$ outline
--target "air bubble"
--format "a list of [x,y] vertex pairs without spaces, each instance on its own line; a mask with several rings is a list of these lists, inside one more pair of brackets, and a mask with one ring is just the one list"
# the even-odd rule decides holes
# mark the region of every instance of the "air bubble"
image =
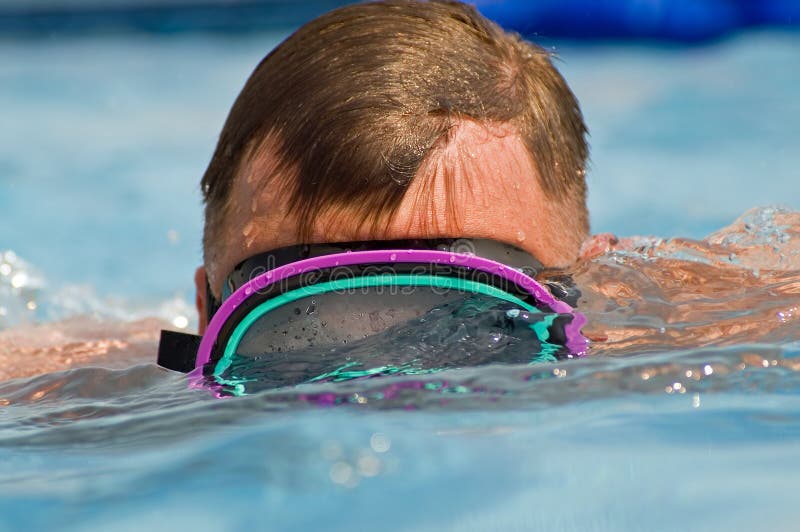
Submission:
[[388,452],[391,446],[391,442],[390,438],[386,435],[382,433],[373,433],[370,439],[370,446],[374,452],[379,453],[383,453]]

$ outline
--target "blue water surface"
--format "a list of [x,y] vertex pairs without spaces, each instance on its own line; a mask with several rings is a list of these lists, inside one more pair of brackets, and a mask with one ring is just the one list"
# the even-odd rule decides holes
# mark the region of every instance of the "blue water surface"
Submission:
[[[297,408],[288,396],[264,394],[221,402],[199,392],[181,391],[181,381],[149,366],[125,372],[126,395],[112,399],[99,386],[93,402],[90,383],[106,379],[120,386],[119,375],[88,368],[66,378],[83,382],[82,400],[66,392],[60,396],[80,418],[60,423],[35,415],[53,406],[17,407],[28,415],[25,422],[4,420],[0,432],[0,515],[7,528],[106,530],[111,529],[196,529],[343,530],[378,528],[393,530],[717,530],[792,530],[800,515],[794,500],[798,466],[797,445],[800,434],[799,377],[783,370],[741,371],[732,379],[708,380],[685,393],[663,394],[663,380],[637,386],[635,374],[603,384],[609,361],[583,361],[566,367],[570,375],[558,379],[548,369],[526,385],[495,367],[492,380],[516,384],[510,398],[451,398],[446,406],[434,391],[431,398],[409,398],[419,409],[412,410],[354,402],[339,408]],[[717,368],[743,351],[645,356],[636,365],[714,363]],[[450,373],[452,379],[475,382],[475,370]],[[754,386],[754,381],[765,379],[774,386]]]

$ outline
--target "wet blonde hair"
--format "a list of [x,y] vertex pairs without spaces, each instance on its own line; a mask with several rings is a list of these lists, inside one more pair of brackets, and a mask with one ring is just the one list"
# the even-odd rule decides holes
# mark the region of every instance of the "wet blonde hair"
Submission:
[[473,7],[458,2],[393,0],[348,6],[334,10],[301,27],[261,61],[239,94],[224,125],[214,155],[201,181],[206,206],[204,246],[207,255],[221,231],[233,183],[244,163],[268,138],[277,151],[278,164],[259,184],[284,190],[289,211],[299,222],[297,240],[306,242],[315,219],[329,212],[349,211],[355,223],[376,228],[390,221],[421,164],[437,145],[441,146],[456,119],[512,124],[519,132],[538,171],[540,183],[547,196],[575,214],[571,224],[588,233],[584,171],[588,154],[586,130],[577,100],[543,49],[503,30],[480,15]]

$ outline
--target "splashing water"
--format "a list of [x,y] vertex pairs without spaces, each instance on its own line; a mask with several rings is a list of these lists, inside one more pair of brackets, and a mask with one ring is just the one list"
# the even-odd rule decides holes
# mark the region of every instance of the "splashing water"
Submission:
[[582,267],[576,276],[579,284],[589,288],[582,310],[591,315],[592,328],[605,341],[594,346],[594,353],[620,356],[646,352],[759,342],[779,344],[798,340],[797,311],[800,293],[800,220],[797,213],[775,208],[752,209],[729,227],[699,242],[685,239],[627,239],[620,248]]
[[[173,302],[157,311],[161,319],[119,320],[141,316],[120,303],[96,303],[86,316],[53,323],[38,316],[68,317],[71,309],[88,312],[65,296],[46,297],[46,279],[15,256],[4,253],[0,306],[18,309],[35,300],[38,314],[2,323],[0,357],[5,377],[18,377],[0,384],[0,516],[38,528],[139,526],[221,528],[249,527],[299,528],[354,529],[382,522],[407,530],[513,528],[532,529],[672,529],[675,523],[666,516],[683,516],[691,529],[704,530],[724,528],[790,529],[800,516],[792,499],[799,472],[796,447],[800,438],[800,213],[773,208],[751,210],[729,227],[702,240],[633,238],[610,242],[606,252],[570,271],[582,292],[578,307],[590,318],[585,333],[594,340],[589,358],[534,364],[518,359],[495,360],[487,343],[493,331],[465,328],[444,342],[446,360],[431,361],[452,369],[346,380],[299,378],[290,385],[265,385],[248,397],[219,401],[206,391],[187,388],[185,377],[159,369],[153,364],[157,328],[189,312]],[[430,340],[421,329],[400,331],[394,341],[381,343],[382,357],[396,366],[418,359]],[[18,287],[6,278],[24,270],[30,283]],[[567,496],[569,512],[533,512],[531,508],[563,508]],[[75,512],[76,504],[93,508],[88,520]]]
[[38,307],[38,295],[43,284],[43,280],[38,273],[12,251],[0,252],[0,329],[32,319]]

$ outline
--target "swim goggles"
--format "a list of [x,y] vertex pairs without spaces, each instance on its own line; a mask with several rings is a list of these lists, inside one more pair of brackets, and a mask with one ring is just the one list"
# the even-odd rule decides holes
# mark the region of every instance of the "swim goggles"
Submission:
[[291,246],[263,253],[243,261],[224,279],[221,301],[217,301],[208,289],[208,326],[203,336],[162,330],[157,363],[166,368],[198,376],[220,376],[230,367],[235,357],[285,356],[295,350],[323,348],[360,340],[420,317],[432,309],[466,296],[476,295],[505,304],[516,313],[545,315],[532,326],[541,341],[556,348],[563,358],[582,356],[587,351],[588,342],[580,330],[587,320],[566,301],[575,298],[568,282],[549,284],[550,291],[533,278],[544,269],[531,255],[515,247],[495,241],[476,239],[436,239],[359,242]]

